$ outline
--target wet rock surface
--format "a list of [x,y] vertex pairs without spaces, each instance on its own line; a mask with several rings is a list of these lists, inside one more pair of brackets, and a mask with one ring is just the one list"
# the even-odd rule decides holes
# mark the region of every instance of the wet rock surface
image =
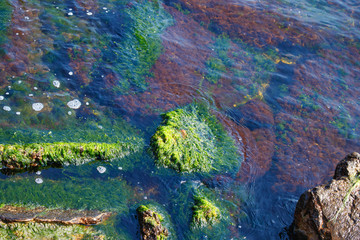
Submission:
[[141,239],[146,240],[160,240],[167,239],[167,238],[169,234],[168,229],[163,226],[161,222],[163,221],[163,219],[161,215],[145,206],[141,205],[137,210],[137,213],[140,225],[141,233]]
[[291,227],[291,234],[293,239],[360,239],[360,227],[359,223],[360,219],[360,177],[360,153],[352,153],[347,156],[337,165],[334,176],[330,183],[313,188],[302,194],[297,204],[295,212],[294,221]]
[[24,223],[29,222],[48,223],[67,224],[84,224],[82,225],[98,224],[102,222],[113,214],[109,212],[103,212],[95,210],[67,210],[55,209],[49,210],[43,207],[39,207],[32,209],[26,208],[26,207],[6,205],[0,209],[0,219],[2,222],[9,223],[20,222]]

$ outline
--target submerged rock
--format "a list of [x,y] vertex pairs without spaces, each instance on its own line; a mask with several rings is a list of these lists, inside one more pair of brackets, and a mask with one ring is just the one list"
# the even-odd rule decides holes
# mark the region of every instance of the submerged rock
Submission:
[[295,212],[294,221],[291,227],[291,236],[295,239],[359,239],[360,233],[360,169],[360,153],[352,153],[347,156],[337,165],[334,176],[330,183],[313,188],[302,194],[297,204]]
[[169,234],[169,232],[167,228],[163,226],[164,217],[159,213],[153,210],[148,206],[147,206],[142,205],[137,208],[137,213],[140,225],[141,231],[141,235],[143,240],[163,240],[168,238]]
[[120,158],[129,155],[129,154],[138,150],[136,146],[130,143],[71,143],[57,142],[55,143],[43,143],[39,144],[37,143],[20,145],[16,144],[11,145],[7,144],[3,145],[0,144],[0,158],[2,167],[10,169],[17,170],[34,167],[43,167],[51,165],[76,164],[77,165],[93,160],[111,160],[115,158]]
[[228,136],[225,130],[218,121],[215,116],[209,113],[208,109],[202,106],[193,105],[171,111],[163,115],[163,124],[159,126],[156,132],[151,139],[151,146],[156,158],[156,165],[171,168],[179,172],[209,172],[213,170],[232,171],[236,171],[241,163],[241,156],[237,153],[237,149],[232,138]]
[[195,204],[193,208],[192,225],[195,228],[201,228],[205,227],[210,226],[218,222],[219,222],[221,214],[219,208],[203,196],[196,195],[194,198],[195,200]]
[[98,224],[110,217],[113,214],[110,212],[103,212],[95,210],[70,210],[52,209],[50,210],[44,207],[28,208],[20,206],[13,206],[7,205],[0,208],[0,220],[3,222],[10,223],[19,222],[23,223],[30,222],[45,223],[72,224],[80,224],[87,225]]

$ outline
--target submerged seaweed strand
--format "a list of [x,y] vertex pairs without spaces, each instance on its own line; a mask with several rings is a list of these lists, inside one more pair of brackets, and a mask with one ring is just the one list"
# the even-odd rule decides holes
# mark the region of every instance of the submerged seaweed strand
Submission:
[[37,143],[21,145],[16,144],[12,145],[0,145],[0,155],[2,167],[5,167],[11,169],[21,169],[33,167],[38,167],[52,165],[75,164],[77,165],[82,164],[91,160],[111,160],[117,158],[121,158],[139,150],[137,146],[127,143],[118,142],[118,143],[71,143],[58,142],[56,143],[47,143],[37,144]]

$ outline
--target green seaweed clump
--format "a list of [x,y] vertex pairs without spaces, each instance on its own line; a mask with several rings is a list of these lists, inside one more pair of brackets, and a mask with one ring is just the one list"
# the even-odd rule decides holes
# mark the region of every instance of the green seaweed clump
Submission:
[[146,205],[142,205],[137,208],[137,212],[141,229],[142,239],[146,240],[149,239],[164,240],[168,238],[169,234],[169,232],[167,228],[163,226],[164,218],[164,217],[149,205],[145,206]]
[[210,114],[208,110],[204,107],[199,105],[191,105],[166,113],[163,117],[163,124],[159,126],[156,132],[151,139],[151,146],[156,158],[156,165],[171,168],[179,172],[209,172],[213,170],[223,171],[234,170],[234,166],[238,166],[240,162],[234,142],[232,138],[228,136],[225,130],[220,124],[214,115]]
[[[11,7],[7,0],[6,2],[6,0],[0,2],[0,45],[4,43],[6,39],[6,34],[7,28],[10,22],[11,18]],[[1,47],[0,50],[1,51]],[[0,53],[1,55],[1,52]]]
[[45,223],[39,223],[32,222],[28,223],[12,223],[0,226],[0,239],[16,240],[39,239],[72,239],[76,240],[85,239],[96,239],[103,240],[107,238],[100,232],[93,229],[92,227],[79,225],[65,225]]
[[199,195],[195,195],[194,197],[195,201],[195,206],[194,204],[193,211],[192,224],[194,228],[202,228],[210,225],[210,226],[220,221],[220,212],[219,208],[214,205],[214,204],[204,197],[203,197]]
[[111,160],[117,158],[121,158],[128,155],[133,152],[140,150],[131,144],[118,142],[119,143],[71,143],[58,142],[54,143],[42,143],[40,144],[36,143],[20,145],[19,144],[9,145],[8,144],[0,145],[0,157],[2,166],[11,169],[21,169],[33,167],[43,167],[51,165],[75,164],[77,165],[82,164],[91,160]]

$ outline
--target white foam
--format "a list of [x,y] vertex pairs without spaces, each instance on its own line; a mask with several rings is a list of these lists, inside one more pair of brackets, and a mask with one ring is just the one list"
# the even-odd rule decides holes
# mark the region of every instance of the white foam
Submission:
[[89,16],[93,15],[93,13],[91,12],[87,12],[88,17]]
[[0,101],[4,100],[4,96],[0,96]]
[[81,105],[81,103],[78,99],[74,99],[74,100],[68,102],[67,105],[69,108],[74,109],[79,109]]
[[68,16],[72,16],[73,14],[74,13],[70,12],[69,11]]
[[16,115],[21,115],[21,112],[16,112]]
[[73,74],[73,72],[71,71],[68,73],[71,77]]
[[37,111],[41,111],[43,109],[44,105],[41,103],[33,103],[32,106],[33,110]]

